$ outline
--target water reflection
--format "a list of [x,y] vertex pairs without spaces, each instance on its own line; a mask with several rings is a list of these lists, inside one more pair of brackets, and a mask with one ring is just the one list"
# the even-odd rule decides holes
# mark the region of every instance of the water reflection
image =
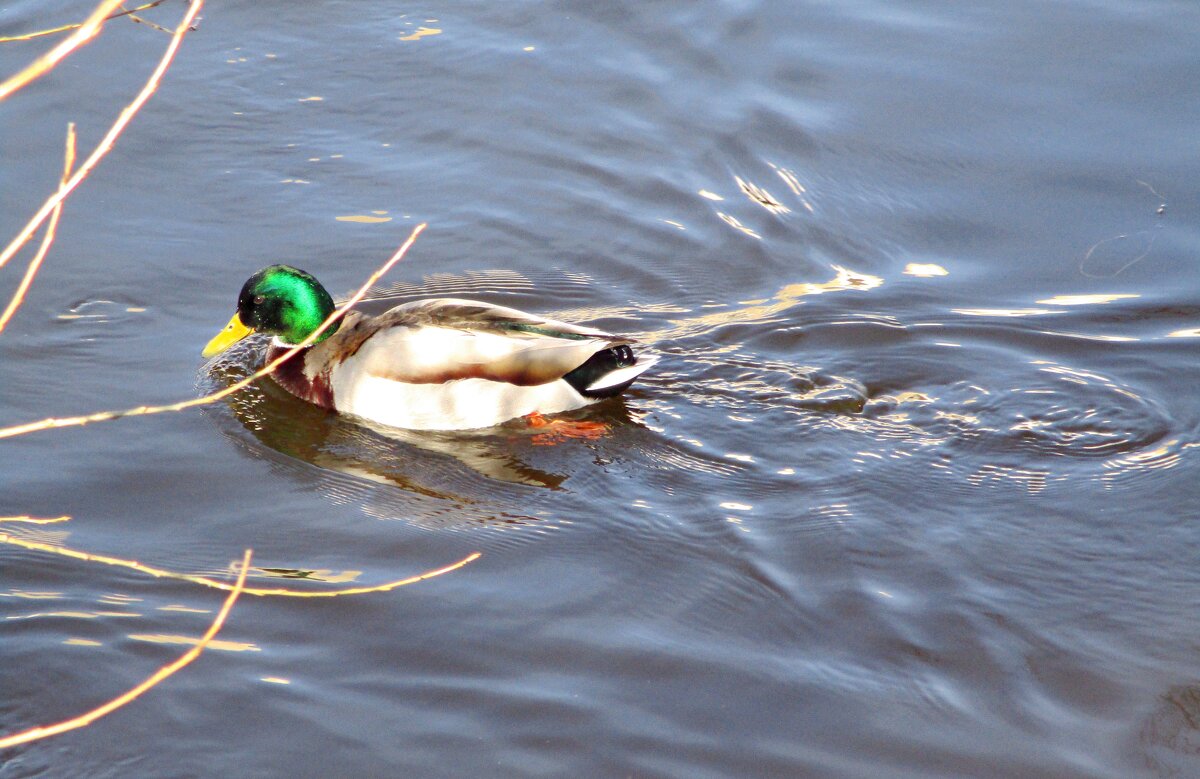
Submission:
[[935,263],[908,263],[905,267],[903,272],[907,275],[922,277],[936,277],[948,275],[948,271],[942,266]]
[[57,611],[35,612],[5,616],[5,620],[21,620],[51,618],[90,619],[132,617],[142,617],[141,613],[109,611],[73,611]]
[[1050,309],[1036,308],[954,308],[952,312],[964,316],[987,317],[1001,317],[1008,318],[1038,316],[1063,313],[1065,312]]
[[815,209],[807,197],[808,191],[801,183],[797,175],[792,171],[787,168],[778,166],[773,163],[768,163],[770,166],[785,183],[789,189],[799,200],[805,209],[810,213],[815,213]]
[[[125,637],[130,640],[148,643],[172,645],[195,646],[201,641],[196,637],[174,634],[157,634],[130,634]],[[222,651],[245,652],[258,652],[262,649],[255,644],[246,642],[238,642],[225,639],[212,639],[206,645],[207,649]]]
[[724,222],[735,229],[750,237],[761,240],[762,236],[757,232],[743,224],[740,220],[733,216],[724,212],[718,211],[717,216]]
[[1110,293],[1108,294],[1070,294],[1056,295],[1050,298],[1036,301],[1040,304],[1056,306],[1093,305],[1104,304],[1119,300],[1140,298],[1139,294],[1123,293]]
[[762,206],[771,213],[778,215],[790,213],[791,209],[778,200],[764,188],[743,179],[739,176],[735,176],[735,181],[742,192],[753,202]]
[[880,287],[884,283],[882,278],[853,270],[835,264],[832,268],[835,275],[826,282],[802,282],[785,285],[764,302],[726,309],[714,313],[669,320],[668,326],[639,335],[647,343],[673,342],[702,335],[716,328],[732,324],[764,323],[788,312],[808,297],[833,292],[855,291],[862,292]]
[[[522,438],[528,440],[534,433],[525,432],[520,422],[489,432],[431,431],[410,431],[375,424],[365,420],[352,420],[329,413],[293,397],[270,380],[263,380],[228,403],[236,419],[260,444],[289,457],[335,472],[383,485],[394,486],[423,496],[465,504],[473,503],[475,499],[458,493],[444,478],[424,478],[427,468],[418,466],[421,458],[413,458],[410,448],[453,459],[481,475],[502,482],[553,489],[558,488],[568,476],[534,467],[517,455],[511,443]],[[223,384],[235,382],[246,374],[247,367],[262,359],[257,353],[247,350],[221,362],[211,375]]]
[[1196,760],[1200,755],[1200,685],[1180,685],[1163,694],[1156,709],[1143,724],[1140,735],[1140,739],[1148,765],[1159,777],[1181,777],[1193,775]]

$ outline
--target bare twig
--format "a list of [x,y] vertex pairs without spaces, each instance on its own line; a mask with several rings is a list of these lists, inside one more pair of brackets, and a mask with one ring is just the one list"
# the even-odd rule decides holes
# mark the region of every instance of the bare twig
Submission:
[[[24,276],[6,308],[0,316],[0,331],[1,333],[21,304],[54,239],[58,222],[64,203],[60,201],[53,209],[41,245],[29,265]],[[64,171],[61,180],[64,184],[69,176],[75,160],[76,140],[74,124],[69,123],[64,158]]]
[[[0,43],[26,41],[71,30],[78,29],[84,25],[80,23],[73,23],[57,27],[19,35],[0,37]],[[133,14],[159,6],[167,0],[154,0],[129,10],[123,10],[105,17],[104,22],[125,16],[133,16]]]
[[103,0],[92,13],[79,27],[74,33],[19,72],[0,84],[0,101],[51,70],[63,59],[97,34],[108,17],[125,0]]
[[[139,110],[156,90],[166,70],[172,61],[184,36],[203,5],[204,0],[193,0],[174,34],[157,66],[135,99],[124,108],[105,136],[67,182],[63,183],[55,193],[48,198],[34,216],[0,254],[0,268],[26,243],[55,207],[67,197],[111,149],[116,140]],[[101,6],[110,9],[120,4],[121,0],[115,0]]]
[[[176,572],[147,565],[136,561],[94,554],[60,546],[13,536],[7,533],[0,533],[0,543],[13,545],[32,550],[56,554],[64,557],[132,569],[157,578],[168,578],[185,581],[216,589],[227,590],[231,588],[227,583],[201,576]],[[330,590],[297,590],[282,588],[244,588],[245,594],[260,596],[280,596],[284,597],[321,598],[389,591],[404,586],[439,576],[461,568],[479,558],[482,553],[476,552],[452,564],[416,575],[378,585]]]
[[223,605],[210,627],[194,646],[177,659],[161,668],[141,683],[114,699],[80,716],[51,725],[38,727],[5,737],[0,738],[0,749],[44,738],[87,726],[94,721],[131,702],[196,659],[220,630],[238,597],[242,593],[251,558],[251,550],[246,550],[237,579]]
[[170,35],[173,31],[155,23],[147,19],[142,18],[136,15],[134,11],[128,11],[127,13],[129,20],[135,23],[142,24],[163,33]]
[[277,367],[314,342],[324,331],[341,318],[364,297],[369,289],[404,256],[427,225],[423,223],[416,226],[408,238],[385,264],[373,273],[352,297],[334,312],[315,330],[305,339],[253,374],[219,391],[209,395],[160,406],[141,406],[119,411],[104,411],[86,415],[61,418],[50,418],[0,429],[0,438],[6,438],[54,428],[80,426],[90,423],[128,417],[173,412],[210,404],[229,396],[274,371]]

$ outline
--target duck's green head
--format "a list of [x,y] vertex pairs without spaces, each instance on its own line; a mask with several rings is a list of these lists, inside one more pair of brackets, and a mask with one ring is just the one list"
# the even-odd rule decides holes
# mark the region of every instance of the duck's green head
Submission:
[[[298,344],[311,334],[335,309],[334,301],[322,285],[311,275],[304,271],[285,265],[273,265],[259,271],[246,281],[239,296],[237,310],[225,328],[208,343],[201,354],[206,358],[215,356],[252,333],[258,332],[277,336],[281,342],[291,345]],[[334,322],[316,341],[323,340],[335,332],[339,323]]]

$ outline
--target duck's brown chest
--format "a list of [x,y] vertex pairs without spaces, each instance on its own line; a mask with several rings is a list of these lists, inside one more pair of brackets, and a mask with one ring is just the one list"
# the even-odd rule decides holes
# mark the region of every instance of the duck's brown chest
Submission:
[[[298,353],[277,367],[271,376],[279,385],[292,394],[318,406],[330,409],[335,409],[334,397],[328,371],[313,371],[306,360],[310,353],[310,349]],[[287,348],[272,344],[268,349],[265,360],[269,363],[286,353]]]

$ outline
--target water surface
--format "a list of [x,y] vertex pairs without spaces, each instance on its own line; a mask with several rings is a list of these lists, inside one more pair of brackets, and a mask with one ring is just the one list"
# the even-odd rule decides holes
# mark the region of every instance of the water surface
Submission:
[[[337,295],[350,292],[423,220],[430,228],[366,306],[372,311],[429,294],[474,297],[640,336],[664,359],[627,396],[570,415],[608,428],[598,439],[569,439],[517,424],[462,434],[394,432],[323,414],[264,382],[210,409],[46,432],[0,442],[0,514],[73,517],[57,526],[4,526],[1,531],[186,572],[225,576],[247,546],[255,550],[255,584],[321,588],[386,582],[483,552],[463,570],[385,594],[298,600],[243,597],[213,650],[138,702],[81,731],[0,753],[0,777],[279,775],[893,776],[1168,777],[1200,774],[1200,620],[1197,358],[1198,60],[1199,11],[1186,2],[885,3],[540,3],[508,4],[212,3],[147,109],[67,206],[59,236],[27,303],[0,339],[0,423],[194,397],[245,375],[262,349],[254,343],[207,367],[197,352],[228,317],[242,281],[261,266],[284,260],[313,272]],[[184,650],[166,639],[203,633],[221,593],[8,545],[0,549],[0,734],[71,716],[123,691]],[[0,236],[12,235],[55,184],[68,120],[89,149],[150,69],[167,36],[122,20],[44,80],[0,105]],[[0,36],[82,17],[88,3],[0,3]],[[10,73],[50,44],[0,44],[0,72]],[[146,16],[172,26],[181,6],[169,2]],[[8,291],[23,265],[1,270]]]

